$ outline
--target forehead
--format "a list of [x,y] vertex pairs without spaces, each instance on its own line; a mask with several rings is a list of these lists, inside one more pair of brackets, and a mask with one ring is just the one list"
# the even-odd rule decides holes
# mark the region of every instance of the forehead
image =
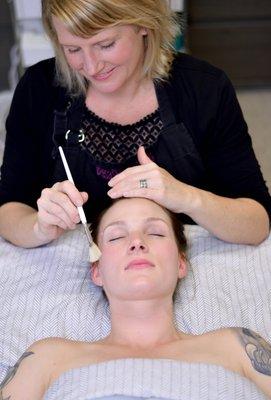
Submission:
[[170,216],[163,210],[163,208],[154,202],[150,200],[146,199],[132,198],[134,199],[123,199],[114,204],[104,215],[101,221],[100,229],[102,229],[109,224],[120,220],[130,224],[142,222],[149,218],[157,218],[162,219],[171,226]]
[[87,39],[93,41],[102,40],[107,37],[115,35],[127,34],[136,30],[132,25],[121,25],[113,27],[106,27],[94,33],[89,35],[88,37],[84,36],[79,36],[71,32],[68,28],[63,21],[62,21],[57,17],[53,16],[52,19],[53,24],[60,42],[63,40],[80,39]]

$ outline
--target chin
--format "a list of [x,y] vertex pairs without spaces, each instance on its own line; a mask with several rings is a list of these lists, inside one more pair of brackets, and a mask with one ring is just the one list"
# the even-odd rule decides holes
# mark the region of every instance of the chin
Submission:
[[92,87],[93,87],[101,93],[106,94],[112,94],[116,93],[120,90],[122,86],[120,85],[114,84],[98,83],[95,82],[94,85],[92,82]]
[[144,300],[153,299],[157,297],[160,293],[159,289],[158,291],[156,285],[152,285],[148,282],[141,282],[130,288],[129,294],[128,292],[128,297],[134,298],[140,300]]
[[88,79],[92,87],[101,92],[102,93],[107,93],[109,94],[117,92],[124,88],[127,82],[125,78],[123,77],[119,77],[113,76],[108,79],[109,80],[101,81],[97,81],[92,79]]

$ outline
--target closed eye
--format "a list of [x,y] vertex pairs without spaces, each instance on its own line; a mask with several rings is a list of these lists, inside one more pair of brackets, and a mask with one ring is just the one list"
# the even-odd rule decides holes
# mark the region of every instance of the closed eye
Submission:
[[112,42],[106,45],[100,45],[101,49],[108,49],[114,46],[115,44],[115,42]]
[[165,237],[165,235],[156,233],[149,233],[150,236]]
[[108,240],[110,242],[116,241],[120,239],[124,238],[124,236],[117,236],[119,237],[115,237]]
[[73,54],[79,51],[81,49],[77,48],[69,48],[67,49],[68,53]]

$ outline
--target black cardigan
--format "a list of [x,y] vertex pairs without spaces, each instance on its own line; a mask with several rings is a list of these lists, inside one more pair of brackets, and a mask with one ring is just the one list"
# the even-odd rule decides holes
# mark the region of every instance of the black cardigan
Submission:
[[[169,80],[161,84],[156,84],[160,110],[164,118],[165,130],[152,150],[153,159],[178,179],[189,184],[220,195],[233,198],[245,197],[254,199],[263,205],[271,217],[271,199],[252,148],[251,139],[233,88],[229,80],[223,72],[207,63],[184,54],[180,54],[175,57]],[[54,146],[52,138],[54,122],[54,110],[63,110],[67,103],[67,94],[64,89],[55,84],[55,59],[49,59],[30,67],[20,81],[16,89],[6,124],[7,131],[5,152],[1,170],[0,193],[0,205],[10,201],[22,202],[36,208],[36,202],[43,188],[49,187],[59,179],[66,179],[64,171],[56,172],[56,161],[52,156]],[[82,156],[82,152],[78,156],[68,155],[77,188],[90,192],[90,199],[85,208],[89,220],[99,211],[107,205],[107,182],[94,176],[94,166],[86,167],[87,160],[85,156],[82,168],[77,166]],[[89,177],[93,172],[93,181]]]

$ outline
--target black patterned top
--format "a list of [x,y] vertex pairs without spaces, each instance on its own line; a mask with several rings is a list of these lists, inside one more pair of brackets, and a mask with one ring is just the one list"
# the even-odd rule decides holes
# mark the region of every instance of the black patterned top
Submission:
[[[158,139],[148,150],[148,154],[162,167],[180,181],[223,197],[236,198],[244,197],[253,199],[263,205],[271,218],[271,199],[252,148],[252,143],[232,84],[223,72],[207,63],[183,53],[177,53],[172,66],[168,80],[157,85],[158,102],[165,126]],[[1,168],[0,191],[0,205],[10,202],[20,202],[37,209],[37,201],[43,189],[67,178],[59,157],[52,157],[55,146],[52,137],[56,110],[61,111],[67,103],[67,90],[55,82],[55,59],[48,59],[28,68],[17,87],[6,123],[7,134],[4,159]],[[96,161],[86,147],[81,153],[77,148],[72,147],[67,154],[74,179],[80,191],[90,192],[90,199],[85,206],[85,212],[89,221],[104,208],[108,198],[108,187],[106,179],[113,175],[114,170],[120,170],[136,164],[135,155],[123,164],[108,164]],[[100,120],[100,129],[91,129],[88,139],[94,146],[92,150],[94,156],[103,159],[124,159],[128,154],[128,148],[137,142],[132,135],[140,130],[134,128],[119,143],[117,126],[107,124]],[[76,113],[75,130],[82,124],[81,104]],[[88,113],[86,119],[90,125],[97,120]],[[173,119],[169,127],[166,117],[172,115]],[[103,147],[99,152],[95,135]],[[108,130],[111,134],[105,141],[104,136]],[[160,123],[152,122],[151,127],[157,127]],[[121,133],[127,132],[125,128],[118,127]],[[148,121],[144,120],[144,134]],[[138,144],[131,151],[136,151]]]
[[139,146],[143,145],[147,149],[152,146],[156,142],[163,127],[163,123],[160,117],[159,109],[141,119],[135,123],[131,124],[123,125],[116,123],[109,122],[101,118],[85,107],[85,110],[82,122],[85,135],[85,139],[81,144],[81,146],[89,151],[93,159],[98,162],[104,162],[110,164],[121,164],[125,162],[130,158],[135,156]]

